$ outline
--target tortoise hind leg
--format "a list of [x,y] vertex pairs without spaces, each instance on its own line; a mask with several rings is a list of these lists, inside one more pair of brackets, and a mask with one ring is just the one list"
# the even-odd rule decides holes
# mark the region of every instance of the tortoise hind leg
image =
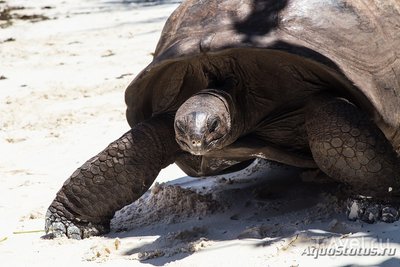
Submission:
[[108,232],[110,221],[116,211],[138,199],[149,188],[161,169],[174,162],[179,149],[174,137],[173,118],[153,118],[135,126],[120,138],[113,142],[104,150],[77,169],[61,188],[49,208],[46,215],[46,232],[54,236],[61,236],[66,235],[71,238],[79,239],[93,235],[98,235]]
[[[400,195],[400,180],[399,161],[396,153],[391,145],[377,126],[370,120],[366,114],[353,104],[343,98],[327,97],[320,96],[311,100],[306,109],[306,127],[311,151],[314,159],[321,170],[331,177],[350,186],[355,195],[359,194],[372,197],[379,202],[390,202]],[[365,201],[363,211],[369,210]],[[376,207],[374,201],[369,201],[372,206]],[[382,209],[377,212],[382,215]],[[359,213],[359,217],[364,216]]]

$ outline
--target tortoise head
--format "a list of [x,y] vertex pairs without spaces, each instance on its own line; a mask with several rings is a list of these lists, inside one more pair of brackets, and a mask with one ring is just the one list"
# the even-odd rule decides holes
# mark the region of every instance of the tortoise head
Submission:
[[177,142],[183,150],[195,155],[204,155],[211,151],[220,149],[231,143],[232,136],[233,112],[233,108],[232,101],[229,94],[218,90],[209,89],[198,92],[181,105],[176,114],[174,126],[175,130],[175,137]]

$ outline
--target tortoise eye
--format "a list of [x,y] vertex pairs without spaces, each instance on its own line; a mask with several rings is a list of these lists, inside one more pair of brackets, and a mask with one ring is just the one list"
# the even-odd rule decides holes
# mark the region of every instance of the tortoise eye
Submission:
[[185,127],[182,122],[178,121],[177,121],[175,125],[177,130],[182,133],[185,133]]
[[217,119],[215,119],[212,123],[210,127],[209,126],[209,131],[210,133],[214,132],[219,125],[219,120]]

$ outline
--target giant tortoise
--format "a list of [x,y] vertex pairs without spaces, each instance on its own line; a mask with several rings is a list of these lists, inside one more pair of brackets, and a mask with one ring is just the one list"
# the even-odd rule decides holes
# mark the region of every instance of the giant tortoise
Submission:
[[[378,203],[387,203],[400,195],[400,178],[398,154],[400,141],[400,1],[394,0],[186,0],[175,10],[166,23],[154,54],[154,59],[132,82],[126,90],[127,118],[131,129],[75,171],[58,192],[46,215],[46,231],[55,236],[65,235],[72,238],[79,238],[106,233],[110,227],[110,220],[116,211],[137,199],[146,192],[161,170],[174,162],[190,176],[204,176],[230,172],[245,167],[251,159],[262,158],[302,168],[317,168],[333,179],[351,188],[355,195],[367,196]],[[391,219],[398,215],[393,211]]]

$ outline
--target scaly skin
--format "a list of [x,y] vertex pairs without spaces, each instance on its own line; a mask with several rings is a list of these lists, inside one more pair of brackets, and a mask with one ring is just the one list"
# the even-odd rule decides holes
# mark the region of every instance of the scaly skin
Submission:
[[153,118],[145,122],[138,124],[120,138],[112,143],[104,150],[77,169],[64,184],[47,211],[45,230],[52,236],[66,236],[70,238],[80,239],[90,236],[108,233],[110,221],[116,211],[138,199],[151,185],[161,169],[174,162],[179,151],[174,137],[173,118],[166,116]]
[[[307,108],[306,119],[306,127],[310,146],[314,159],[321,170],[331,177],[350,186],[353,195],[348,202],[348,215],[351,220],[359,219],[369,223],[379,221],[392,222],[399,219],[398,208],[388,204],[397,200],[400,193],[400,177],[399,160],[395,151],[378,127],[356,106],[345,99],[329,97],[318,97],[312,100]],[[354,205],[361,209],[354,213]],[[367,198],[361,196],[369,196]]]

